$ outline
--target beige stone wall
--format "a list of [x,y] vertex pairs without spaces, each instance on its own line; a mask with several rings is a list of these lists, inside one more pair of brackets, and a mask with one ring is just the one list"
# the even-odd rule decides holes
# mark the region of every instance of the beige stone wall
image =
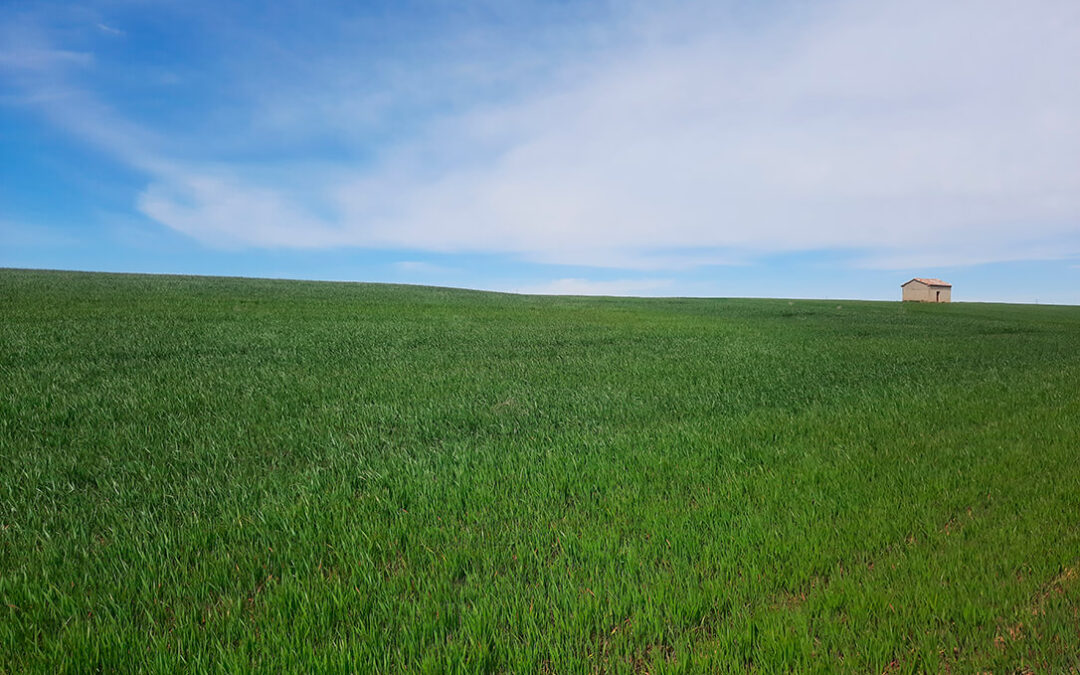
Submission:
[[951,287],[932,287],[917,281],[914,281],[902,287],[902,301],[930,302],[940,302],[944,303],[951,302]]
[[924,302],[929,301],[928,291],[929,287],[921,282],[913,281],[902,287],[903,292],[902,297],[903,301],[911,301]]

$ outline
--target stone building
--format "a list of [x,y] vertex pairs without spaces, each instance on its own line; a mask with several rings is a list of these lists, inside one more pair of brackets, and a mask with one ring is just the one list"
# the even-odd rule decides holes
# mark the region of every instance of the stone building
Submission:
[[901,286],[902,290],[902,301],[908,301],[942,303],[951,303],[951,285],[939,279],[929,278],[913,278]]

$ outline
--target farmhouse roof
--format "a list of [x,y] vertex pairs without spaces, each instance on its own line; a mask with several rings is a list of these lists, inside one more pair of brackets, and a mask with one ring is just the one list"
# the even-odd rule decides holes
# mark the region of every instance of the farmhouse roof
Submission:
[[901,285],[906,287],[906,285],[916,281],[920,282],[928,286],[951,287],[951,284],[939,279],[933,278],[914,278]]

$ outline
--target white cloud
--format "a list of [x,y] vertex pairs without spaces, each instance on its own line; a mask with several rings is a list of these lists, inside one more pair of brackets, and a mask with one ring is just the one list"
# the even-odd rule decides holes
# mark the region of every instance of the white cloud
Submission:
[[32,36],[20,35],[10,27],[0,33],[0,75],[5,71],[16,74],[27,73],[36,75],[70,67],[84,67],[93,63],[93,55],[87,52],[52,48],[41,44]]
[[[511,105],[474,110],[441,126],[437,134],[458,139],[449,150],[435,137],[391,155],[379,171],[339,177],[335,193],[315,197],[332,205],[336,217],[315,225],[297,213],[245,229],[229,211],[221,218],[217,199],[147,212],[163,222],[212,242],[305,246],[350,244],[449,251],[474,250],[516,253],[536,260],[649,268],[678,266],[678,261],[648,263],[651,250],[706,247],[746,252],[845,247],[879,249],[893,255],[932,246],[946,258],[962,254],[974,238],[982,242],[990,259],[1011,259],[1017,234],[1057,237],[1077,230],[1080,200],[1080,92],[1064,85],[1080,57],[1080,31],[1075,3],[995,3],[856,3],[800,27],[733,44],[706,28],[687,27],[679,43],[635,45],[585,69],[577,84],[536,92]],[[445,151],[457,154],[434,176],[422,167],[422,158]],[[476,158],[460,151],[462,137],[498,152]],[[229,197],[238,207],[256,212],[268,194],[247,202]]]
[[[950,249],[939,250],[932,246],[916,251],[911,250],[870,254],[858,259],[855,266],[866,269],[891,270],[907,270],[980,265],[1003,261],[1001,242],[993,242],[988,246],[977,239],[959,249]],[[1006,260],[1011,262],[1064,260],[1072,257],[1077,249],[1075,243],[1049,243],[1031,244],[1021,240],[1016,242],[1009,248]]]
[[394,269],[400,272],[412,274],[421,274],[425,275],[434,274],[443,274],[455,271],[451,268],[423,261],[400,261],[393,264]]
[[94,24],[99,30],[110,35],[118,36],[122,36],[126,34],[123,30],[113,27],[101,22]]
[[83,52],[55,49],[46,49],[16,45],[0,52],[0,67],[15,70],[15,69],[37,71],[71,65],[87,65],[93,62],[92,54]]
[[[359,168],[345,163],[313,173],[284,159],[276,175],[214,159],[178,162],[153,146],[102,104],[79,106],[79,115],[55,113],[72,130],[122,154],[153,177],[137,202],[143,214],[213,246],[318,247],[360,246],[445,252],[473,251],[510,254],[541,262],[647,270],[741,263],[766,253],[843,248],[866,253],[859,264],[881,268],[1062,257],[1080,252],[1080,89],[1072,85],[1080,58],[1080,5],[1071,0],[858,1],[817,4],[811,11],[732,29],[723,17],[695,3],[661,18],[650,8],[627,16],[600,52],[568,55],[553,76],[506,101],[479,105],[435,122],[408,142],[384,149],[374,162]],[[350,99],[298,102],[314,110],[352,110]],[[278,125],[311,118],[278,110]]]
[[577,278],[563,278],[544,283],[514,288],[511,292],[539,295],[578,295],[601,296],[637,296],[642,297],[663,295],[665,289],[671,290],[673,282],[667,279],[632,279],[599,281]]

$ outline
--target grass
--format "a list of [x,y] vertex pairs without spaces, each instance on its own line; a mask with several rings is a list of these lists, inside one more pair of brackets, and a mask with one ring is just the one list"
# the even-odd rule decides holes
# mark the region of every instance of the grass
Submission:
[[31,672],[774,672],[1078,672],[1080,655],[1080,307],[763,300],[550,298],[400,286],[1,270],[0,275],[0,673]]

